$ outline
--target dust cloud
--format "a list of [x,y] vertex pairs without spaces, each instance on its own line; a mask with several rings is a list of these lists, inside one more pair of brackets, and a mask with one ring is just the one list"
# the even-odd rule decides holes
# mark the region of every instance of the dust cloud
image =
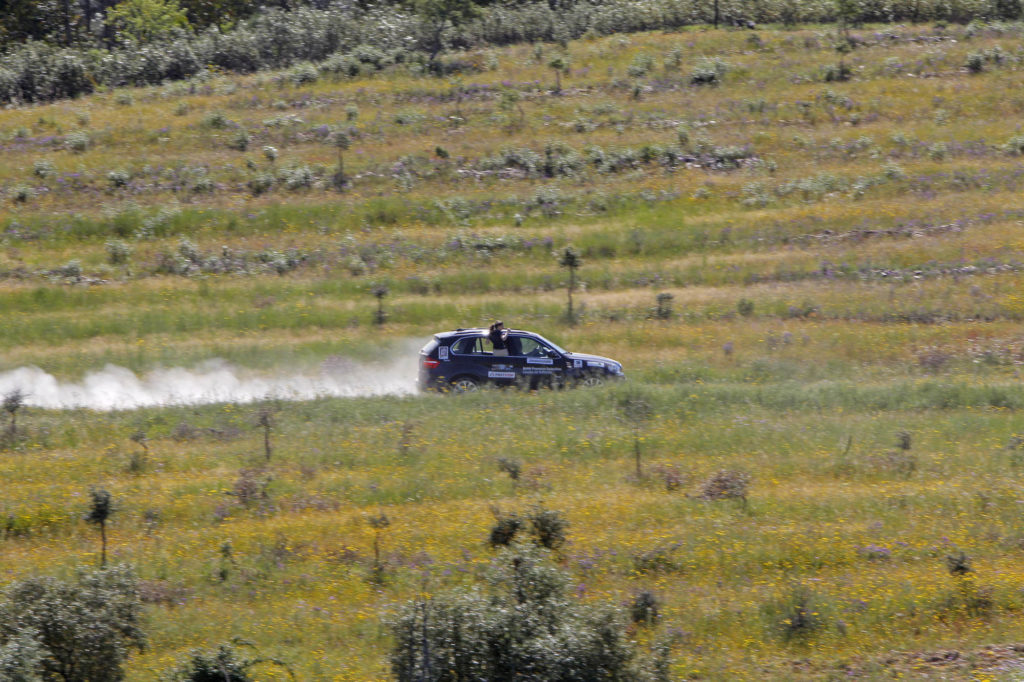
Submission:
[[51,409],[68,409],[83,408],[106,411],[169,405],[192,405],[223,402],[246,403],[267,399],[304,400],[322,397],[356,397],[413,394],[416,390],[417,353],[403,349],[394,353],[396,360],[381,364],[361,362],[341,356],[331,356],[314,369],[257,371],[238,367],[221,360],[210,360],[192,368],[162,368],[138,374],[126,368],[109,364],[102,369],[89,372],[78,381],[63,381],[37,367],[27,366],[0,373],[0,397],[20,389],[27,405]]

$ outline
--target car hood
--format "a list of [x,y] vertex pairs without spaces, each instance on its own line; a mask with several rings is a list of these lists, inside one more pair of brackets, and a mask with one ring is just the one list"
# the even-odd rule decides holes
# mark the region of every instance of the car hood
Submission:
[[619,362],[606,357],[583,353],[570,352],[567,357],[571,360],[581,360],[586,366],[603,367],[607,368],[615,372],[622,372],[622,366]]

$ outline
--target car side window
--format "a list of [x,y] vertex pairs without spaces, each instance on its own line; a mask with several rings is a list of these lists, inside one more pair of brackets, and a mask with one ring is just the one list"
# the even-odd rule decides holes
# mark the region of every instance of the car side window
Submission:
[[453,353],[463,355],[491,355],[493,350],[490,340],[485,337],[466,337],[457,341],[452,345]]
[[531,357],[549,357],[549,349],[535,339],[528,337],[515,337],[511,340],[516,352],[510,354]]
[[464,355],[479,354],[483,351],[478,346],[477,342],[480,340],[476,337],[466,337],[457,341],[453,346],[453,353]]

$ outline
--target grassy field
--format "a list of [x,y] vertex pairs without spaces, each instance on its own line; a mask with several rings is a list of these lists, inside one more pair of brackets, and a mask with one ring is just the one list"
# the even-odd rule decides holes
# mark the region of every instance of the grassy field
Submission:
[[[660,624],[632,632],[640,648],[667,641],[677,679],[869,677],[1019,679],[1024,659],[1011,645],[1024,641],[1023,390],[1024,152],[1024,27],[865,26],[845,53],[828,27],[642,34],[571,42],[559,93],[548,61],[562,50],[551,44],[461,54],[476,69],[445,81],[390,70],[371,78],[303,80],[297,72],[204,78],[0,113],[0,373],[33,364],[68,382],[110,363],[141,372],[220,358],[250,371],[297,372],[342,357],[358,363],[425,343],[433,332],[492,321],[537,331],[568,347],[623,361],[627,384],[580,391],[340,399],[103,411],[26,408],[0,454],[2,583],[37,573],[67,576],[99,559],[98,532],[83,521],[91,485],[108,488],[117,504],[110,533],[112,558],[135,565],[146,586],[148,649],[129,660],[129,680],[153,680],[190,649],[240,637],[290,664],[301,681],[387,679],[388,616],[411,597],[478,582],[496,555],[486,544],[495,509],[522,512],[541,504],[569,520],[569,543],[557,556],[581,601],[624,603],[646,588],[663,601]],[[565,272],[552,254],[570,243],[583,254],[576,324],[565,318]],[[653,406],[654,417],[639,425],[643,473],[635,475],[634,432],[617,405],[638,393]],[[746,499],[707,499],[705,483],[721,470],[748,481]],[[385,579],[375,579],[371,517],[384,512],[392,523],[380,535]],[[265,459],[258,410],[273,410],[272,457]],[[349,135],[343,188],[335,182],[338,130]],[[373,324],[377,285],[387,285],[385,325]],[[522,462],[518,482],[497,468],[502,456]],[[947,561],[962,552],[972,571],[953,576]],[[655,314],[657,295],[671,293],[669,314]],[[268,667],[259,679],[286,679]]]

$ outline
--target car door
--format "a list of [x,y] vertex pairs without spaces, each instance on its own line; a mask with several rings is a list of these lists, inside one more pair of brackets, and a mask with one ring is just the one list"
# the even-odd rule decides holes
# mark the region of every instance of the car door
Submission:
[[453,360],[452,377],[467,375],[478,379],[481,383],[490,382],[501,384],[512,384],[517,377],[513,363],[509,357],[493,355],[493,349],[489,340],[484,336],[470,336],[461,339],[452,345],[452,356]]
[[531,335],[519,334],[512,334],[510,338],[509,346],[510,358],[515,363],[515,371],[531,388],[550,383],[561,383],[565,368],[565,362],[561,355],[541,340]]

